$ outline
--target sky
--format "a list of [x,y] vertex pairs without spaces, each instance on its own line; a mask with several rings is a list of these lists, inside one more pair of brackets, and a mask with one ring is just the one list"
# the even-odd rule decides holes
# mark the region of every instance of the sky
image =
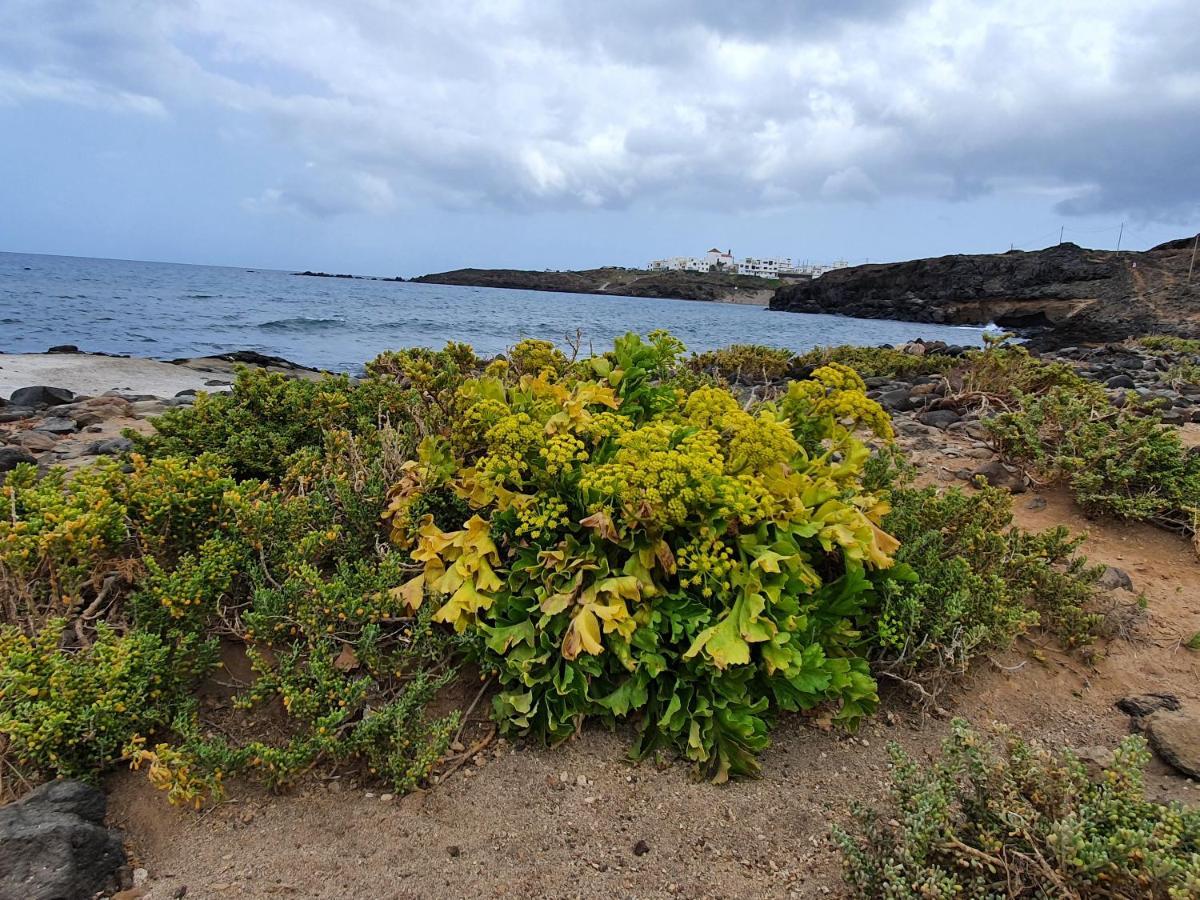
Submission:
[[0,250],[408,276],[464,266],[554,268],[644,264],[653,258],[729,247],[736,254],[859,262],[1048,246],[1062,237],[1085,246],[1139,248],[1200,231],[1200,23],[1193,0],[1009,0],[1005,2],[825,0],[478,0],[4,0],[0,5]]

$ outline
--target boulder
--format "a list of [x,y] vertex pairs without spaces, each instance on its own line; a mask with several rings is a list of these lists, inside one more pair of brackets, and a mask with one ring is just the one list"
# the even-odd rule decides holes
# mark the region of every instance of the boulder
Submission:
[[102,791],[77,781],[55,781],[40,786],[20,800],[0,808],[0,900],[85,900],[115,887],[115,872],[127,863],[120,835],[105,827],[106,799]]
[[1133,591],[1133,584],[1131,579],[1127,572],[1117,567],[1111,566],[1106,566],[1105,571],[1097,582],[1097,586],[1104,590],[1110,590],[1123,589],[1129,591]]
[[91,444],[87,450],[87,455],[118,455],[133,449],[133,443],[129,438],[119,437],[106,440],[98,441]]
[[77,410],[72,412],[72,416],[80,426],[85,426],[99,423],[112,418],[130,416],[132,412],[131,406],[129,402],[118,397],[98,397],[88,401]]
[[1165,710],[1174,711],[1180,709],[1181,703],[1174,694],[1166,693],[1149,693],[1141,695],[1135,695],[1123,698],[1115,703],[1118,709],[1137,720],[1150,715],[1159,710]]
[[1151,747],[1161,759],[1183,774],[1195,779],[1200,779],[1200,717],[1189,710],[1159,709],[1140,721],[1140,725]]
[[1107,388],[1114,389],[1131,389],[1135,387],[1135,383],[1132,377],[1126,374],[1120,374],[1108,379],[1105,383]]
[[35,457],[25,449],[14,447],[0,447],[0,473],[7,472],[15,468],[18,464],[25,463],[36,464],[37,461]]
[[60,354],[79,353],[78,345],[68,344],[56,345],[47,349],[46,354]]
[[909,388],[905,388],[895,389],[884,392],[879,397],[879,403],[889,410],[902,412],[912,410],[916,404],[911,397],[911,392]]
[[1027,489],[1024,478],[1020,472],[1010,469],[998,460],[993,460],[982,465],[972,473],[973,477],[983,478],[989,485],[1006,489],[1015,494],[1024,493]]
[[61,435],[74,433],[77,429],[77,424],[75,420],[66,417],[54,416],[45,419],[36,425],[36,430],[50,434]]
[[65,389],[46,386],[32,386],[17,389],[10,395],[9,403],[15,406],[44,407],[62,405],[70,402],[75,398],[73,392]]
[[31,430],[19,433],[12,439],[13,443],[31,451],[40,452],[52,449],[58,443],[53,435],[42,431]]

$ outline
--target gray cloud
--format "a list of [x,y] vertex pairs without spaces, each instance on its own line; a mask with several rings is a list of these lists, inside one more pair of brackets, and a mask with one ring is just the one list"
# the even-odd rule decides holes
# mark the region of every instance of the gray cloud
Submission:
[[590,4],[529,0],[376,2],[335,6],[315,0],[174,0],[165,3],[10,0],[0,8],[0,103],[64,102],[107,108],[122,114],[185,116],[198,107],[232,117],[303,162],[246,202],[253,209],[326,217],[347,213],[386,214],[404,203],[537,210],[620,207],[640,202],[729,210],[784,206],[804,201],[855,202],[900,195],[963,201],[996,191],[1023,191],[1070,215],[1123,212],[1149,220],[1175,221],[1200,213],[1200,52],[1191,3],[1157,0],[1135,5],[1077,0],[989,2],[817,2],[629,0]]

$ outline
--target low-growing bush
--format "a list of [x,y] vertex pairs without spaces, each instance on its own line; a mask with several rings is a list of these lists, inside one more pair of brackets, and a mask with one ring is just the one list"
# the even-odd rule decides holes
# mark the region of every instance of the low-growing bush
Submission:
[[777,381],[788,376],[793,370],[794,353],[785,349],[758,345],[735,344],[727,347],[692,355],[687,364],[695,372],[714,376],[732,384],[755,384]]
[[91,643],[80,647],[63,647],[64,619],[52,619],[31,637],[14,625],[0,625],[0,760],[30,777],[48,775],[92,778],[120,758],[130,739],[166,727],[187,703],[194,680],[213,665],[214,647],[193,636],[171,641],[144,630],[122,635],[101,622]]
[[964,673],[975,658],[990,651],[1008,647],[1014,639],[1039,624],[1071,648],[1090,644],[1102,620],[1089,610],[1094,586],[1103,569],[1089,566],[1076,552],[1082,539],[1071,539],[1063,526],[1034,534],[1013,525],[1011,494],[1000,489],[981,486],[975,491],[899,488],[890,493],[891,510],[882,526],[901,543],[895,556],[898,572],[878,585],[879,605],[869,627],[875,671],[913,685],[928,699],[951,677]]
[[996,738],[981,734],[959,719],[932,767],[922,767],[894,745],[890,749],[893,766],[890,802],[881,813],[859,807],[850,830],[835,829],[835,838],[844,856],[846,881],[854,897],[896,900],[949,900],[953,898],[1156,898],[1178,900],[1200,896],[1200,811],[1147,799],[1143,771],[1150,756],[1141,737],[1127,737],[1097,779],[1090,777],[1084,765],[1068,752],[1055,752],[1002,731]]
[[1138,338],[1135,343],[1146,349],[1153,351],[1183,354],[1200,354],[1200,340],[1190,339],[1166,335],[1152,335]]
[[1011,459],[1030,465],[1046,480],[1066,480],[1079,503],[1088,511],[1141,520],[1193,532],[1200,507],[1200,455],[1187,450],[1175,429],[1162,425],[1155,417],[1124,408],[1116,409],[1106,397],[1057,387],[1039,396],[1025,397],[1019,409],[1000,415],[986,423],[999,450]]
[[[395,539],[424,569],[397,592],[415,609],[434,602],[437,620],[477,637],[481,664],[502,682],[493,707],[504,729],[558,742],[572,734],[584,719],[639,718],[636,756],[667,748],[683,754],[716,780],[753,771],[776,713],[830,704],[836,720],[852,727],[877,701],[855,623],[871,601],[867,570],[888,567],[895,544],[876,524],[885,507],[860,489],[861,472],[869,454],[847,425],[864,425],[890,434],[886,413],[865,397],[860,377],[837,363],[817,369],[809,381],[793,384],[781,401],[747,413],[723,388],[705,388],[684,396],[667,379],[681,346],[663,334],[646,343],[629,334],[608,355],[585,362],[590,371],[557,380],[550,369],[515,379],[481,378],[464,382],[461,422],[447,442],[426,441],[420,462],[398,483],[390,513]],[[438,519],[433,499],[450,491],[467,501],[471,515]]]
[[794,363],[797,368],[816,367],[835,362],[852,368],[864,378],[881,377],[901,379],[946,373],[959,363],[955,358],[934,352],[928,352],[920,355],[886,347],[866,347],[843,345],[832,347],[819,347],[796,357]]

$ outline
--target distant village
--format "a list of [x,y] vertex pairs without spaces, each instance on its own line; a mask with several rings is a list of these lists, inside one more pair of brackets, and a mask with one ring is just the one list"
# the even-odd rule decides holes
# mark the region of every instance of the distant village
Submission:
[[647,267],[650,271],[675,271],[722,272],[776,279],[801,278],[816,278],[829,271],[848,266],[847,261],[841,260],[826,264],[808,263],[794,264],[791,258],[765,257],[745,257],[737,261],[731,251],[712,248],[702,257],[681,256],[652,260]]

